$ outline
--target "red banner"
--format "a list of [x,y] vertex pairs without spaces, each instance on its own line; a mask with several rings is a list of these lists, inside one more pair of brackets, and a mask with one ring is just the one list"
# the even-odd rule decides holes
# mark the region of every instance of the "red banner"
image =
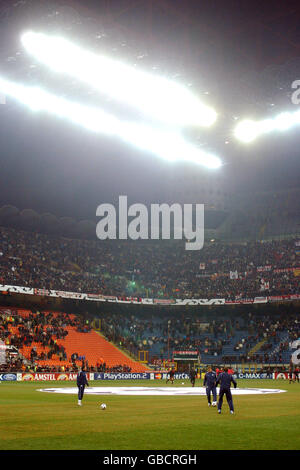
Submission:
[[[21,376],[21,380],[24,381],[76,381],[77,377],[77,373],[53,373],[31,372],[29,373],[22,373]],[[87,373],[87,379],[90,380],[90,375],[91,374]]]
[[296,267],[290,267],[288,268],[282,268],[274,269],[273,272],[276,273],[280,273],[293,271],[299,269],[300,269],[300,268]]
[[281,380],[279,379],[283,379],[285,380],[289,378],[288,375],[288,373],[284,372],[275,372],[274,377],[276,379]]
[[261,266],[257,267],[257,271],[260,272],[264,272],[273,270],[272,269],[272,265],[264,265],[266,266]]

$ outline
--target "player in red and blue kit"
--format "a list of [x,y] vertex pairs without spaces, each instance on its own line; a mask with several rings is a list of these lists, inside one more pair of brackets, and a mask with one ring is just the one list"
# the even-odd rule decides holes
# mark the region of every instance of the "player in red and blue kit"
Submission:
[[167,380],[166,381],[167,384],[170,380],[171,381],[173,385],[174,382],[175,370],[173,366],[169,371]]

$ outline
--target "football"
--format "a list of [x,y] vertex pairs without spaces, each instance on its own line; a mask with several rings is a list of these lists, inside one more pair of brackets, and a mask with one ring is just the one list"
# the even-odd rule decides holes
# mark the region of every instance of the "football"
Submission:
[[104,403],[103,402],[100,406],[102,410],[105,410],[106,408],[106,404]]

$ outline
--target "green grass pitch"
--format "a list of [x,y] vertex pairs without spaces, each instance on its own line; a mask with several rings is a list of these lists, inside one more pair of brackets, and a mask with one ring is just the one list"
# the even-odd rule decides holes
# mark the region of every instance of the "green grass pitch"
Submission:
[[[234,396],[235,414],[231,416],[225,398],[221,416],[217,413],[216,408],[208,408],[206,396],[98,396],[85,394],[82,407],[77,406],[77,395],[44,393],[38,392],[37,388],[64,387],[75,387],[76,383],[40,382],[1,382],[0,387],[0,450],[247,450],[300,450],[300,384],[281,380],[238,380],[238,388],[282,388],[288,392],[271,395]],[[166,386],[165,381],[120,381],[116,382],[94,381],[89,386]],[[182,386],[181,380],[167,385],[173,387]],[[108,408],[103,412],[99,405],[104,401]],[[198,380],[196,386],[203,385]],[[191,386],[186,380],[185,386]]]

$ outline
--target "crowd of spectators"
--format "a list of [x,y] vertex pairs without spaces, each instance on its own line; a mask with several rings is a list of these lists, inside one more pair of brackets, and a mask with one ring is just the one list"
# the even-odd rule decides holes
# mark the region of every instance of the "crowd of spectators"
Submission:
[[[45,364],[41,365],[37,362],[28,360],[23,357],[19,354],[15,354],[13,355],[7,354],[6,360],[0,366],[0,372],[3,373],[7,372],[40,373],[78,373],[83,364],[79,365],[79,364],[74,363],[67,365],[59,366],[61,365]],[[119,365],[111,367],[105,366],[102,363],[98,366],[87,366],[84,364],[87,371],[95,373],[95,372],[112,373],[131,373],[131,368],[126,365]]]
[[299,294],[300,261],[300,243],[297,239],[263,242],[251,242],[240,244],[206,243],[200,252],[186,251],[184,241],[162,241],[76,240],[55,237],[38,233],[33,233],[0,227],[0,284],[98,294],[120,296],[131,296],[157,298],[223,298],[230,300],[268,295],[272,296],[294,294]]
[[31,362],[23,357],[19,352],[19,351],[12,347],[8,347],[10,348],[7,348],[0,362],[0,368],[1,372],[15,372],[26,371],[27,367],[30,366]]
[[[103,359],[95,365],[90,365],[85,356],[74,352],[68,358],[62,342],[68,334],[66,327],[70,326],[74,327],[76,331],[87,333],[91,330],[91,325],[83,317],[79,316],[70,315],[63,313],[55,314],[51,312],[34,311],[30,312],[25,316],[21,315],[18,310],[2,309],[0,312],[0,339],[6,348],[5,355],[0,362],[0,368],[1,372],[9,371],[34,372],[65,372],[76,373],[82,365],[91,372],[118,373],[126,373],[131,372],[131,368],[125,364],[118,364],[110,368]],[[62,361],[62,365],[44,364],[54,356]],[[30,348],[30,357],[26,357],[19,351],[25,346]],[[43,366],[39,363],[43,360]],[[37,344],[42,348],[37,348]]]
[[[300,241],[296,239],[262,242],[246,242],[242,244],[206,243],[200,252],[187,251],[182,241],[124,241],[74,240],[37,233],[33,233],[0,227],[0,284],[36,288],[119,296],[129,296],[159,298],[223,298],[227,300],[293,294],[299,294],[300,264]],[[249,316],[237,319],[229,318],[217,319],[207,322],[189,319],[184,314],[179,318],[169,317],[143,319],[121,314],[102,319],[102,327],[107,338],[134,355],[140,350],[159,351],[158,356],[162,357],[179,349],[196,349],[203,355],[222,357],[224,361],[231,362],[238,356],[241,361],[267,362],[274,360],[280,363],[291,342],[300,337],[298,320],[283,316],[277,319],[266,316]],[[7,345],[14,346],[17,350],[23,345],[30,347],[34,343],[39,343],[48,349],[41,352],[33,345],[31,349],[30,360],[33,365],[36,361],[50,359],[54,355],[62,360],[71,359],[70,367],[75,367],[78,360],[85,361],[74,352],[74,357],[68,358],[60,341],[67,333],[65,326],[71,324],[82,332],[88,332],[91,327],[82,320],[73,320],[65,314],[59,317],[41,312],[36,312],[25,319],[16,314],[10,319],[0,314],[0,339]],[[224,354],[224,348],[233,344],[233,353],[229,355]],[[9,326],[18,327],[18,334],[9,332]],[[256,351],[250,351],[259,341],[261,345]],[[282,341],[279,334],[284,331],[288,334]],[[246,331],[245,336],[235,335],[239,331]],[[101,363],[96,369],[107,370]],[[22,359],[14,357],[14,362]]]
[[[101,318],[102,332],[107,339],[136,357],[139,351],[149,351],[149,362],[153,363],[157,360],[172,359],[173,351],[188,350],[197,351],[202,362],[207,356],[223,363],[283,363],[284,353],[290,350],[290,343],[300,337],[300,319],[296,314],[288,315],[284,312],[279,315],[255,314],[246,311],[238,316],[217,317],[213,318],[202,314],[190,316],[184,313],[174,315],[168,314],[161,317],[154,312],[140,317],[123,313],[108,315]],[[90,325],[86,326],[83,317],[64,314],[54,314],[50,312],[31,312],[25,317],[16,311],[1,309],[0,314],[0,338],[7,347],[5,362],[10,364],[10,370],[34,371],[77,372],[80,363],[93,372],[130,372],[130,368],[121,364],[109,368],[102,357],[95,366],[89,365],[85,357],[75,352],[68,358],[63,345],[63,340],[68,333],[66,327],[71,326],[83,331],[90,331]],[[40,366],[38,361],[51,359],[53,354],[65,363],[61,366]],[[31,347],[30,357],[24,358],[18,350],[24,346]],[[226,347],[231,347],[232,351],[230,355],[224,353]],[[36,350],[36,342],[45,348]]]
[[[204,359],[208,356],[218,357],[224,363],[244,362],[267,363],[283,363],[282,353],[289,350],[291,340],[300,337],[300,318],[294,315],[263,315],[246,312],[240,317],[211,319],[207,320],[195,317],[190,318],[184,313],[176,318],[167,315],[160,319],[154,314],[146,319],[135,316],[113,315],[101,319],[103,332],[108,339],[133,354],[137,355],[139,351],[144,350],[149,351],[153,364],[158,359],[165,359],[173,356],[173,351],[186,350],[198,351],[200,357]],[[233,354],[229,355],[224,354],[224,346],[232,346]],[[288,339],[281,341],[283,332]],[[253,347],[256,346],[256,350],[252,352]]]
[[[84,321],[83,317],[77,316],[72,316],[62,313],[56,316],[51,312],[44,312],[40,311],[32,312],[25,316],[21,315],[17,310],[2,310],[0,313],[0,339],[7,348],[7,354],[4,362],[10,362],[12,369],[21,368],[24,370],[29,367],[37,367],[38,361],[46,361],[52,359],[53,355],[61,361],[70,361],[75,368],[77,358],[74,359],[73,354],[68,359],[64,346],[60,340],[64,340],[68,333],[66,327],[71,326],[75,327],[77,331],[86,332],[91,331],[91,326]],[[25,346],[30,348],[30,358],[26,358],[20,354],[19,350]],[[38,344],[41,348],[36,348]]]

